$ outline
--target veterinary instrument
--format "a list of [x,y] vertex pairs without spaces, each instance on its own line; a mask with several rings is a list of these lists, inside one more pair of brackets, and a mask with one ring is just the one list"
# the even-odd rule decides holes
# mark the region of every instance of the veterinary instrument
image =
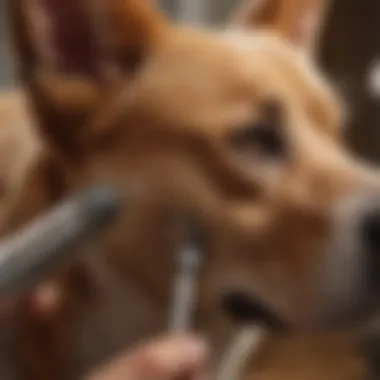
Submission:
[[49,269],[57,263],[68,250],[75,249],[93,235],[109,225],[117,214],[119,203],[118,196],[112,189],[105,187],[98,187],[87,190],[57,206],[46,215],[38,218],[28,226],[0,242],[0,295],[23,290],[37,282]]
[[183,331],[188,329],[191,324],[191,318],[194,310],[196,288],[203,257],[203,248],[204,238],[202,232],[198,226],[191,222],[186,223],[188,232],[184,245],[180,249],[177,259],[177,263],[176,276],[174,282],[174,291],[170,313],[169,328],[172,331]]
[[[204,237],[199,229],[192,223],[188,223],[188,234],[184,244],[180,250],[177,259],[177,265],[173,296],[169,324],[170,331],[184,331],[190,328],[191,324],[191,319],[195,302],[195,293],[197,282],[203,259],[203,253]],[[217,371],[216,376],[216,380],[236,380],[244,369],[247,360],[257,353],[264,342],[267,336],[265,328],[258,324],[241,328],[232,343],[231,349],[227,351]]]
[[221,364],[217,370],[216,379],[219,380],[234,380],[238,379],[242,376],[245,366],[249,360],[253,358],[259,351],[266,339],[267,335],[266,329],[264,327],[257,325],[254,325],[241,328],[235,337],[230,348],[220,362]]

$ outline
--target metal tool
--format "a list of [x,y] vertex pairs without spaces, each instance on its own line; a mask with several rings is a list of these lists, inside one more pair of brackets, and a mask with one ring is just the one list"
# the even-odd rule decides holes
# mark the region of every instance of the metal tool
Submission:
[[203,249],[204,237],[199,228],[191,222],[187,223],[188,231],[187,238],[184,245],[179,252],[176,274],[174,285],[174,291],[171,308],[169,324],[170,331],[184,331],[190,328],[195,301],[196,288],[203,257]]
[[117,194],[111,189],[106,187],[98,187],[86,191],[59,205],[47,214],[38,218],[28,226],[0,242],[0,295],[17,291],[21,291],[39,281],[44,274],[61,260],[68,251],[76,248],[97,232],[108,225],[114,218],[118,210],[119,203]]
[[249,360],[253,360],[260,350],[267,338],[267,332],[265,328],[259,325],[254,325],[250,326],[245,326],[240,329],[235,336],[230,346],[222,359],[216,373],[215,380],[233,380],[240,379]]

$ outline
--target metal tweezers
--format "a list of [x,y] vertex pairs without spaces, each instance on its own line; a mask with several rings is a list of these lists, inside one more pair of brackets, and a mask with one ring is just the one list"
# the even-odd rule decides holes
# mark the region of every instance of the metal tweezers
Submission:
[[200,230],[192,223],[187,223],[188,234],[184,244],[179,251],[177,259],[177,267],[174,282],[174,286],[172,302],[169,321],[169,327],[170,331],[185,331],[191,327],[191,322],[194,310],[196,290],[198,279],[203,257],[202,251],[203,237]]

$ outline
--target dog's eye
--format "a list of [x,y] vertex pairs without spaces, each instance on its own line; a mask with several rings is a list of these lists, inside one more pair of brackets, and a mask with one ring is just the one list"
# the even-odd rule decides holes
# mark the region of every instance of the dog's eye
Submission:
[[235,132],[230,138],[230,143],[235,150],[242,152],[254,152],[275,158],[283,156],[286,149],[283,137],[278,131],[277,129],[270,125],[262,124],[259,123],[248,126],[241,130]]
[[243,153],[255,153],[273,158],[280,158],[286,153],[286,146],[285,139],[283,135],[282,120],[281,113],[277,103],[271,102],[267,102],[261,106],[262,111],[260,119],[257,121],[239,128],[232,133],[229,137],[229,141],[234,150]]

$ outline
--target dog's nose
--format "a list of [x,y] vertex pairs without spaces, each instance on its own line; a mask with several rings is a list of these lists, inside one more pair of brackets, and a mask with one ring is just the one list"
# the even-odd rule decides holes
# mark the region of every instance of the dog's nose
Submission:
[[362,226],[363,242],[365,246],[369,251],[371,255],[375,255],[380,257],[380,211],[376,212],[372,212],[364,218]]

